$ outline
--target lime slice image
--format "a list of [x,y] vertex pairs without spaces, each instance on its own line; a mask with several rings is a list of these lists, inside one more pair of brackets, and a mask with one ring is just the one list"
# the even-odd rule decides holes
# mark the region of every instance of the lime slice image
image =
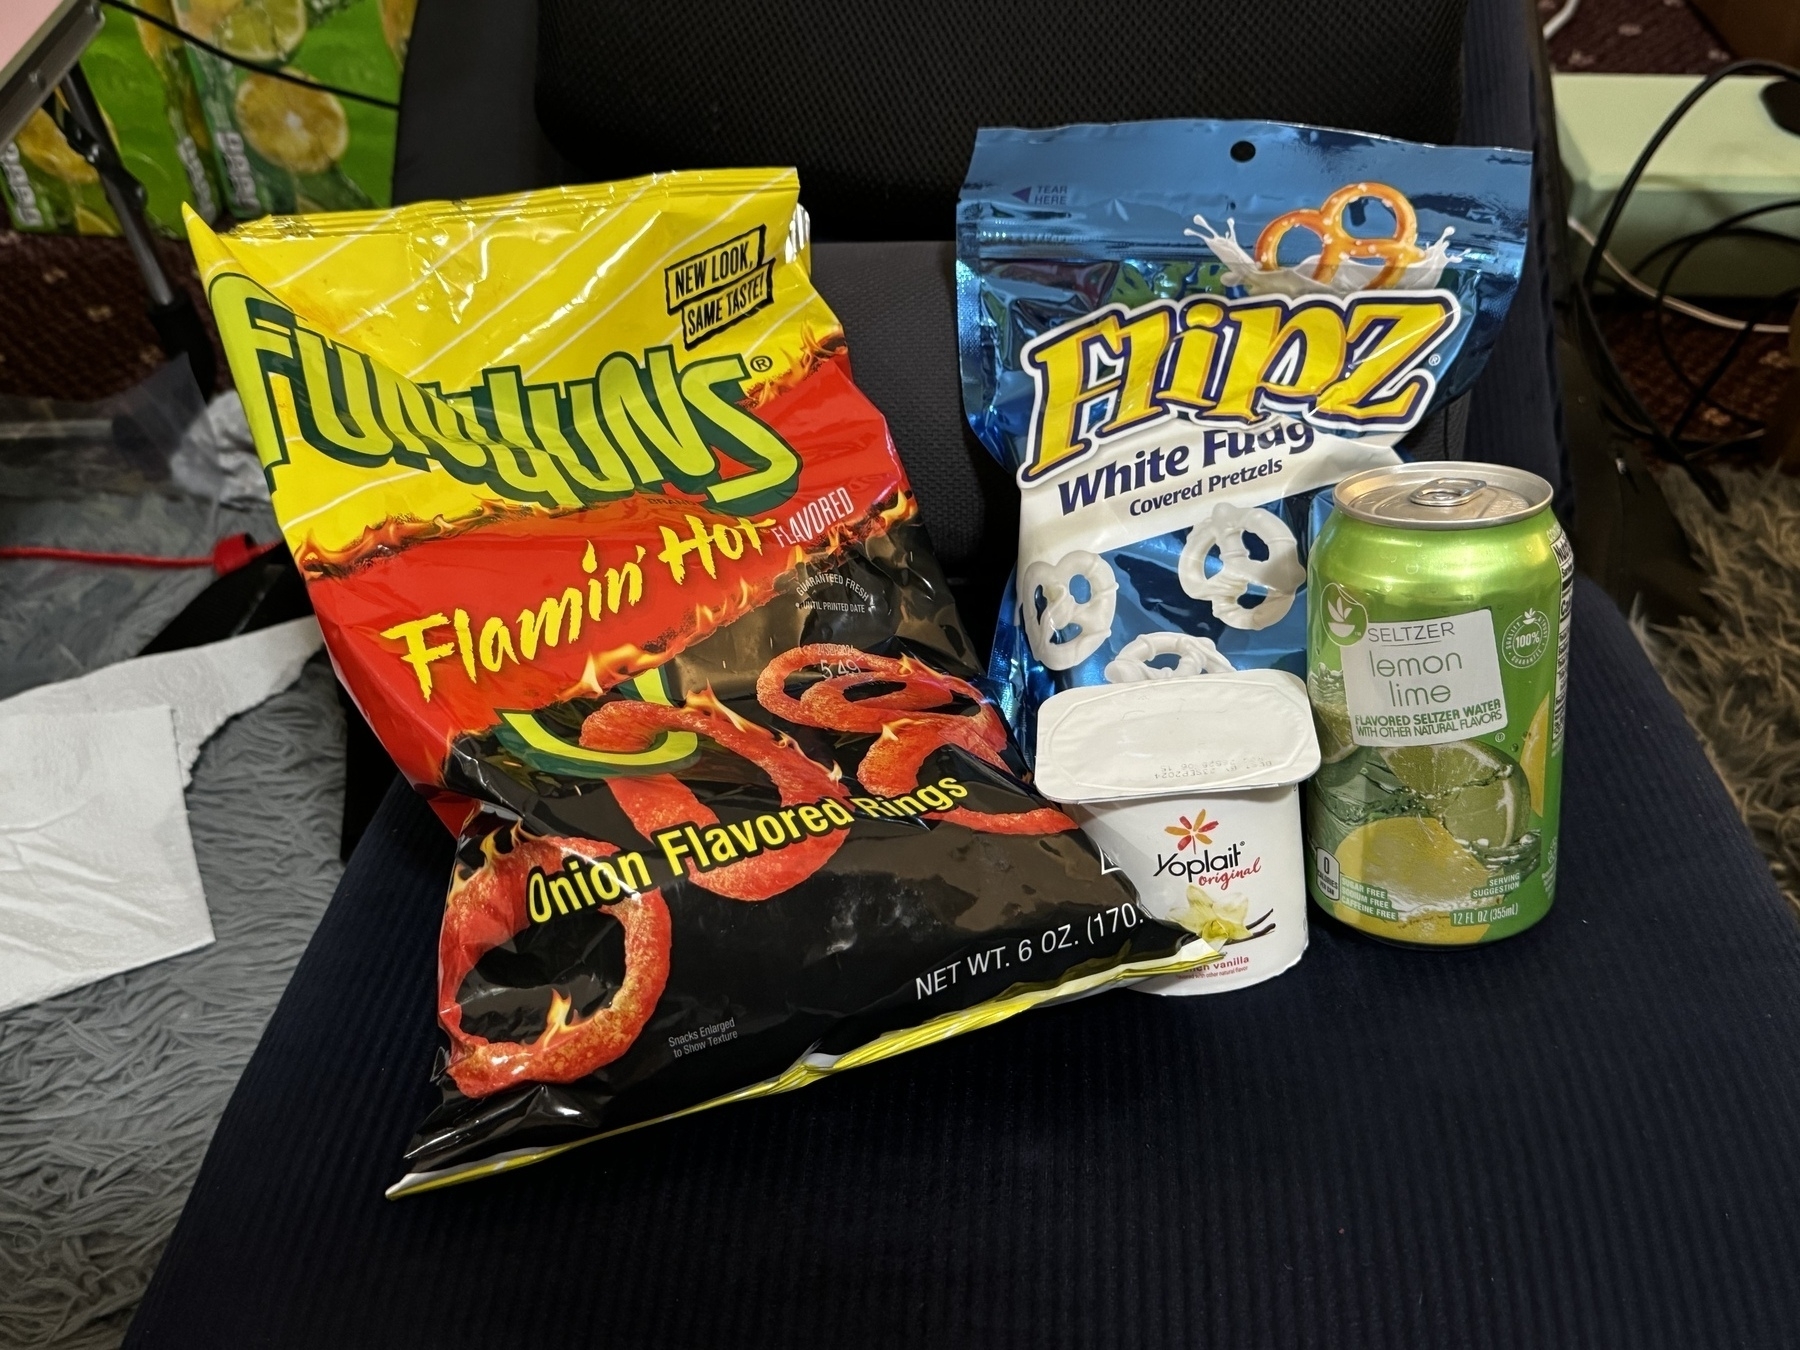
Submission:
[[1382,752],[1384,760],[1397,779],[1420,797],[1456,841],[1484,850],[1502,848],[1516,841],[1526,824],[1525,793],[1511,760],[1478,741],[1461,741],[1442,745],[1392,748]]
[[1460,741],[1439,745],[1398,747],[1384,750],[1383,757],[1397,778],[1410,789],[1427,798],[1436,798],[1492,779],[1512,766],[1507,758],[1477,741]]
[[1356,749],[1351,736],[1351,724],[1347,707],[1315,702],[1313,709],[1322,758],[1327,763],[1340,761]]
[[1478,850],[1498,849],[1513,843],[1521,833],[1524,822],[1523,795],[1515,777],[1507,776],[1461,790],[1440,806],[1437,817],[1455,839]]
[[1352,736],[1351,723],[1341,674],[1321,665],[1309,671],[1308,690],[1323,760],[1328,763],[1340,761],[1356,749]]

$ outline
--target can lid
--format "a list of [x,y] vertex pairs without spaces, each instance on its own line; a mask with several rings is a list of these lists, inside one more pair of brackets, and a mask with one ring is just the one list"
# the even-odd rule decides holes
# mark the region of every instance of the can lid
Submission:
[[1368,522],[1405,528],[1447,530],[1493,526],[1526,518],[1548,507],[1552,496],[1551,484],[1536,474],[1507,466],[1474,462],[1431,462],[1385,466],[1359,472],[1343,479],[1334,490],[1334,505],[1352,517]]

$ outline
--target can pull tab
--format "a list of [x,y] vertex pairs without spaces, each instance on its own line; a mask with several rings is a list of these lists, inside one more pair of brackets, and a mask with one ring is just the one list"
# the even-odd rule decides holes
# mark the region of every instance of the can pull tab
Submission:
[[1408,500],[1416,505],[1433,508],[1448,509],[1462,506],[1488,486],[1485,480],[1474,478],[1441,477],[1432,479],[1409,494]]

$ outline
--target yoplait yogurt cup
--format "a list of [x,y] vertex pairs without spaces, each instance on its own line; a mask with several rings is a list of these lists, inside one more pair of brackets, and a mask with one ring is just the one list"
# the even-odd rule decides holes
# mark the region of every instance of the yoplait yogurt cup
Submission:
[[1055,694],[1042,704],[1037,729],[1037,787],[1067,806],[1108,860],[1135,885],[1140,907],[1153,918],[1179,923],[1220,951],[1220,959],[1186,973],[1138,985],[1144,991],[1180,995],[1221,992],[1272,979],[1301,959],[1308,936],[1298,784],[1317,770],[1321,758],[1303,683],[1282,670],[1255,670],[1072,689]]

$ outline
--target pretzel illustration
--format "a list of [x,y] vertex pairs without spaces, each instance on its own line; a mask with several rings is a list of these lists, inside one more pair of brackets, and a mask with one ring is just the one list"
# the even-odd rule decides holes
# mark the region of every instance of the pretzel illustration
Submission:
[[[1277,270],[1279,245],[1291,229],[1304,229],[1316,235],[1322,245],[1312,279],[1322,283],[1332,281],[1344,260],[1380,261],[1385,264],[1372,285],[1377,288],[1396,285],[1409,268],[1424,260],[1428,251],[1417,246],[1417,215],[1408,198],[1390,185],[1365,181],[1346,185],[1330,195],[1318,210],[1294,210],[1270,221],[1258,237],[1255,249],[1257,264],[1264,270]],[[1395,233],[1387,238],[1354,236],[1344,226],[1343,215],[1351,205],[1367,198],[1383,203],[1395,216]]]
[[[1116,658],[1104,668],[1104,677],[1110,684],[1137,683],[1171,678],[1232,671],[1234,667],[1210,639],[1179,632],[1156,632],[1140,635],[1122,647]],[[1175,667],[1160,667],[1150,663],[1157,658],[1166,656],[1178,657]]]
[[[1298,559],[1296,536],[1279,517],[1265,508],[1220,503],[1207,519],[1193,526],[1178,560],[1178,580],[1186,595],[1209,601],[1214,617],[1232,628],[1259,630],[1278,622],[1288,611],[1305,579],[1305,569]],[[1260,560],[1252,556],[1245,538],[1254,534],[1262,543],[1266,555]],[[1207,563],[1215,550],[1218,555],[1218,570],[1209,573]]]
[[[1097,651],[1110,633],[1116,609],[1117,580],[1107,560],[1092,552],[1077,550],[1065,554],[1055,562],[1037,561],[1023,569],[1018,586],[1022,622],[1031,650],[1046,668],[1059,671],[1073,668]],[[1070,586],[1076,577],[1084,578],[1089,593],[1085,600],[1078,600]]]

